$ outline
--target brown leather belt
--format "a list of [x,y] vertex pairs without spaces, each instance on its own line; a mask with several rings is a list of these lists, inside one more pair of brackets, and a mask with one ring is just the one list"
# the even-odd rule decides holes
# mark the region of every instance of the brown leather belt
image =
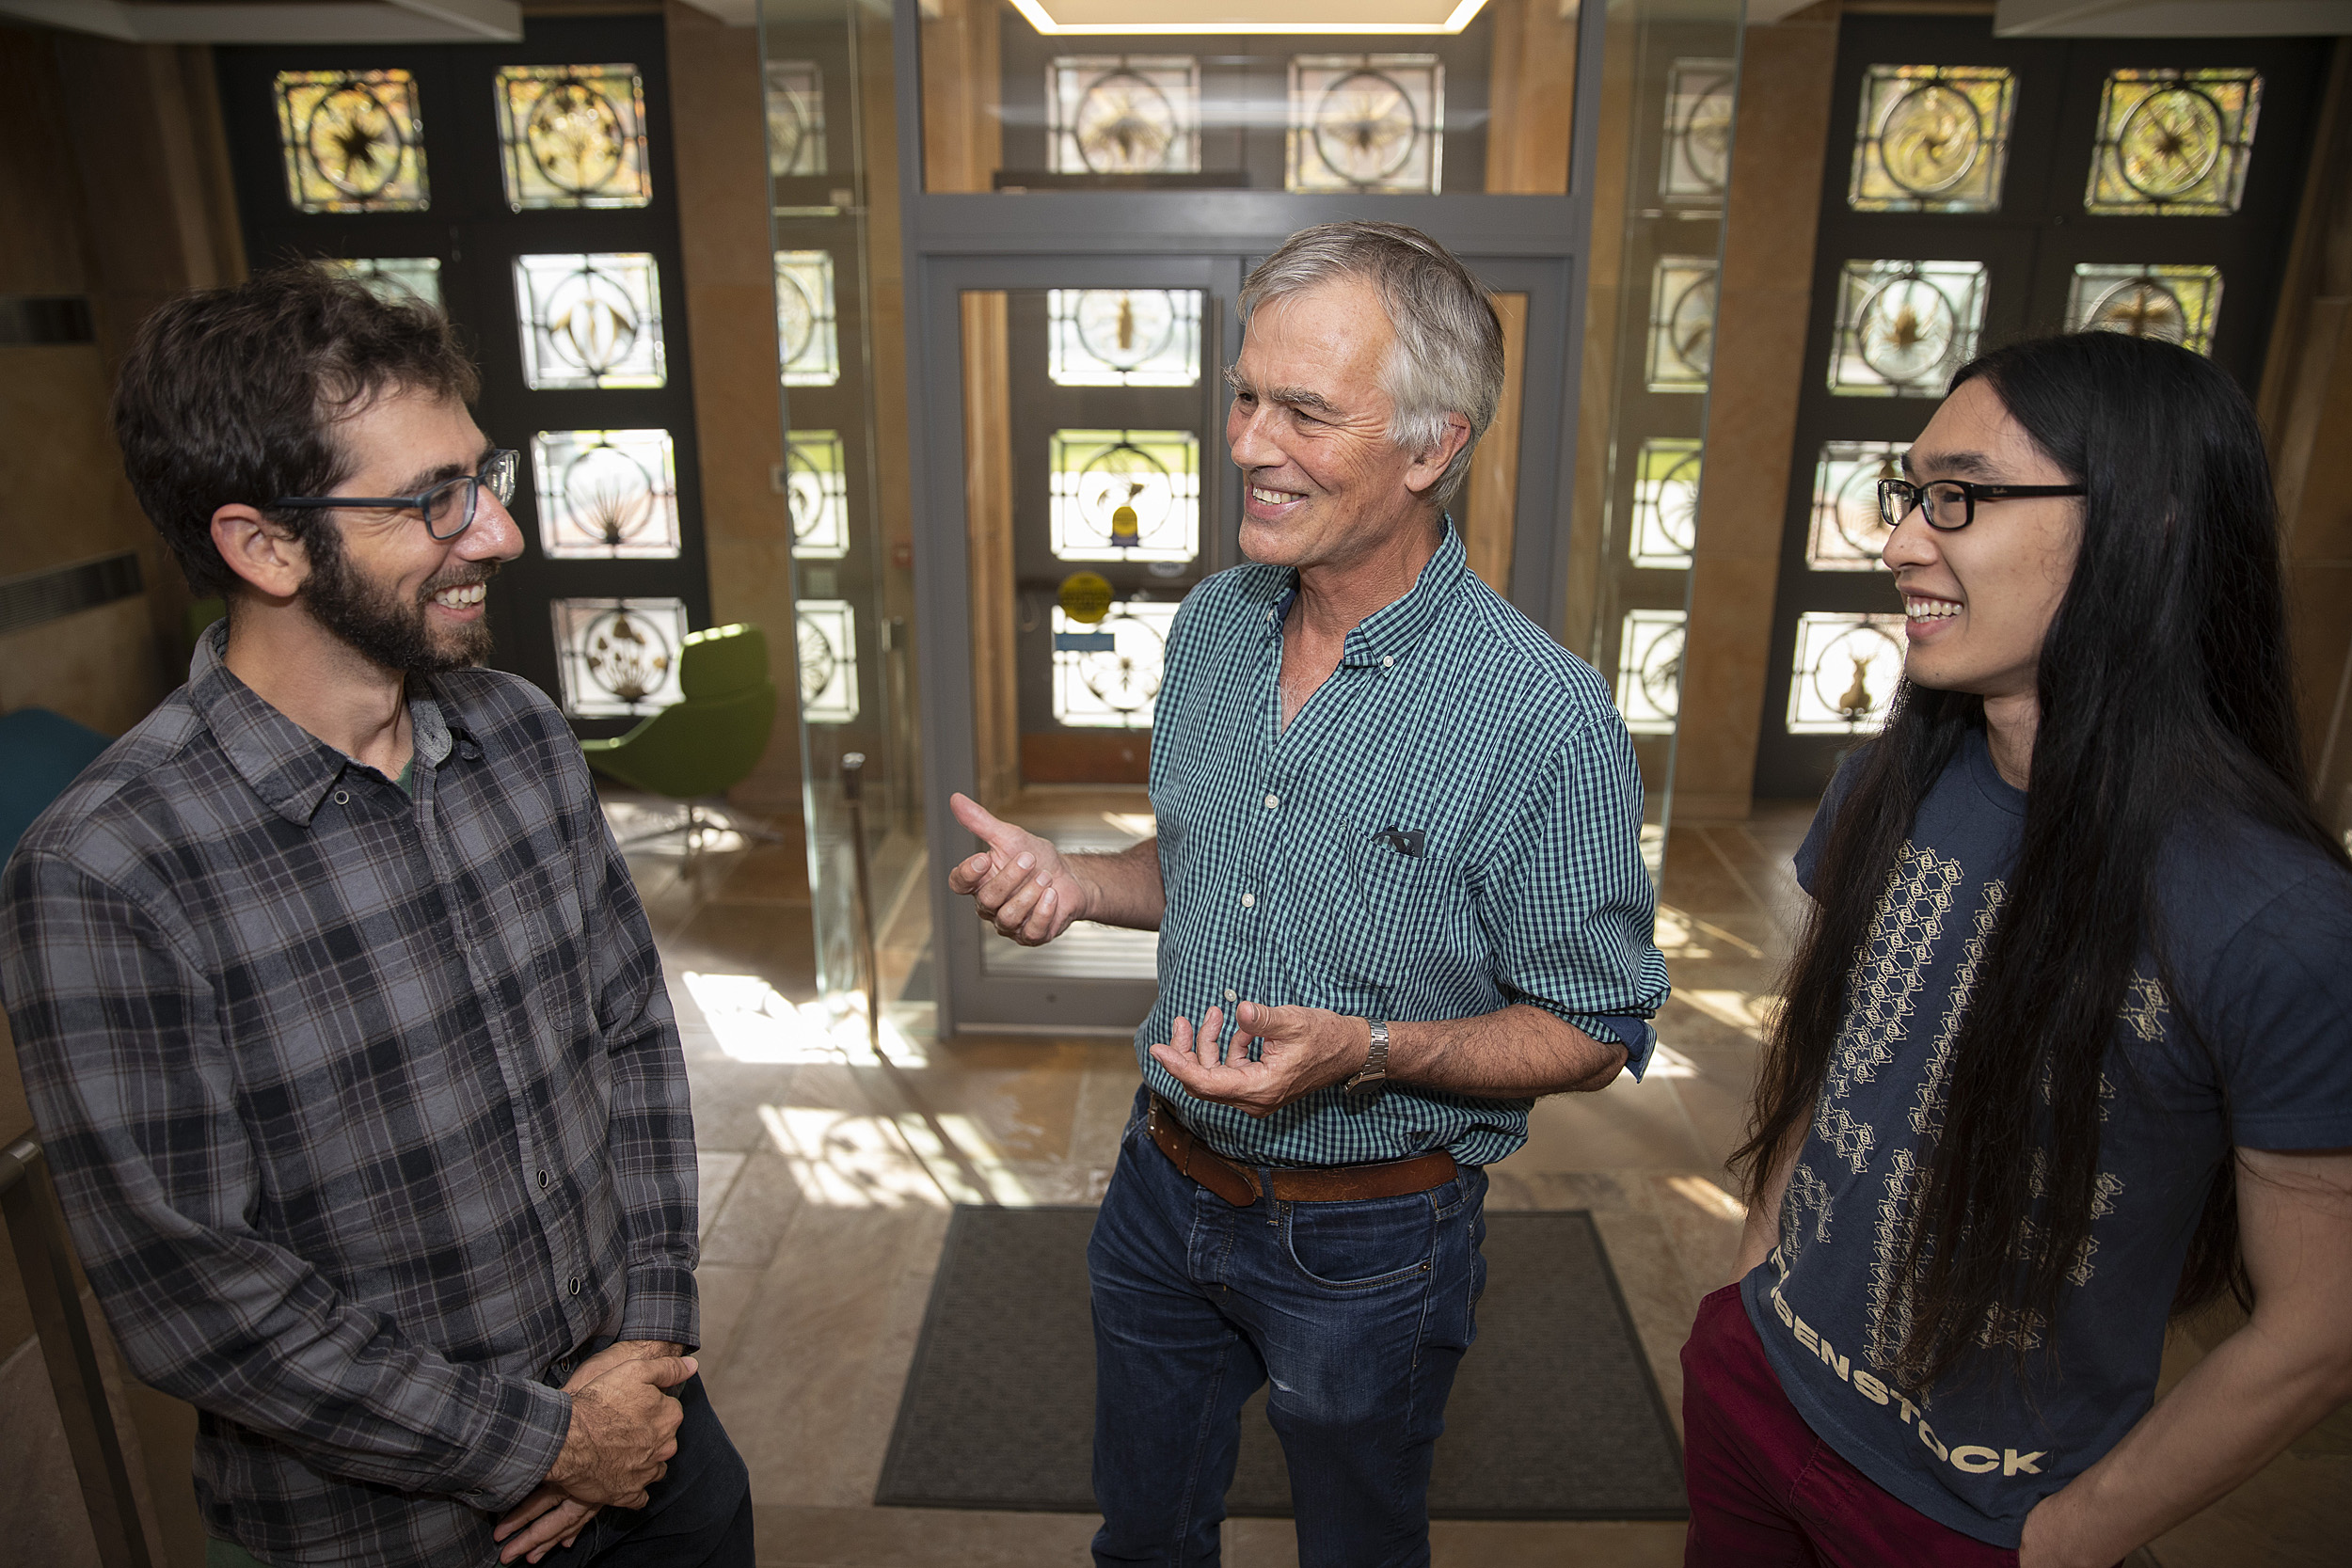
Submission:
[[[1450,1153],[1438,1151],[1405,1160],[1332,1167],[1272,1169],[1272,1196],[1279,1201],[1313,1202],[1359,1200],[1398,1196],[1432,1190],[1454,1179],[1458,1167]],[[1265,1194],[1257,1171],[1223,1158],[1195,1136],[1159,1096],[1153,1095],[1147,1112],[1147,1127],[1152,1142],[1178,1170],[1234,1207],[1248,1207]]]

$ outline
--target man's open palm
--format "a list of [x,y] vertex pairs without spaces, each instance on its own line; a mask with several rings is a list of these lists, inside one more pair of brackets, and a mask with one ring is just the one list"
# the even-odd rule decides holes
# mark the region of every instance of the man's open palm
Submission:
[[988,847],[952,867],[948,879],[952,893],[972,895],[981,916],[1005,936],[1025,945],[1040,945],[1060,935],[1073,920],[1085,917],[1088,893],[1057,848],[1050,842],[994,816],[970,798],[958,792],[950,797],[950,807],[957,818]]

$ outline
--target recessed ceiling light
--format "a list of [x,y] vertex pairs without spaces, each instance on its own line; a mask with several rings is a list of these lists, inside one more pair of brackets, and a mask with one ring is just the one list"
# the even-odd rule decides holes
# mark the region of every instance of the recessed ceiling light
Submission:
[[1292,34],[1296,35],[1459,34],[1483,8],[1486,0],[1009,0],[1039,33],[1050,36]]

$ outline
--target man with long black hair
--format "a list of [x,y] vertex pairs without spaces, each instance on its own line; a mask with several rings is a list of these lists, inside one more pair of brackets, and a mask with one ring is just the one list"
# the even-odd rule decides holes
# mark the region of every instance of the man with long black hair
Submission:
[[[1909,617],[1905,681],[1883,735],[1847,758],[1796,861],[1816,907],[1792,962],[1737,1166],[1751,1202],[1737,1281],[1707,1299],[1685,1351],[1691,1564],[2110,1564],[2235,1486],[2352,1392],[2352,867],[2310,808],[2295,721],[2271,485],[2254,413],[2224,372],[2177,346],[2095,332],[2013,345],[1970,363],[1880,496],[1893,531],[1883,552]],[[2168,1320],[2234,1289],[2251,1314],[2159,1403],[2153,1402]]]

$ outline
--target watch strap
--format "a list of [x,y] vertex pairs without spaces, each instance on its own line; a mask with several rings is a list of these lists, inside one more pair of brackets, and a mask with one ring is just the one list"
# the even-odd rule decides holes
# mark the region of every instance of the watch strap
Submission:
[[1368,1020],[1371,1036],[1370,1049],[1364,1068],[1346,1081],[1344,1087],[1351,1092],[1373,1094],[1384,1085],[1388,1076],[1388,1058],[1390,1044],[1389,1023],[1382,1020]]

